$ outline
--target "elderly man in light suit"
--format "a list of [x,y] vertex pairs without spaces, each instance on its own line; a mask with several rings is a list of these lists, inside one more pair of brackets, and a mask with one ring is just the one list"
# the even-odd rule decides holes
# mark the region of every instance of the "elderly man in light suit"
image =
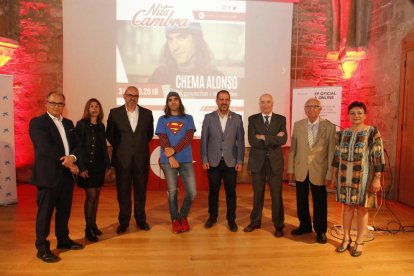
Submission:
[[217,221],[219,192],[221,184],[221,180],[223,179],[226,195],[228,227],[230,231],[235,232],[239,229],[235,221],[236,217],[236,189],[237,172],[241,171],[243,166],[245,145],[244,140],[244,129],[241,115],[235,113],[229,110],[230,102],[230,93],[225,90],[220,90],[216,96],[216,103],[219,110],[206,114],[202,125],[201,142],[201,156],[203,164],[203,169],[207,170],[209,181],[209,217],[205,224],[205,228],[211,228]]
[[332,173],[330,165],[333,159],[335,144],[335,125],[319,116],[321,109],[320,101],[314,98],[306,100],[304,109],[307,117],[308,118],[295,122],[293,130],[291,147],[289,155],[288,174],[289,180],[296,180],[297,213],[300,223],[299,227],[291,231],[291,235],[300,235],[312,232],[312,225],[309,211],[308,194],[310,185],[313,199],[314,223],[313,227],[317,234],[317,242],[322,244],[326,243],[327,219],[327,192],[326,187],[329,183]]

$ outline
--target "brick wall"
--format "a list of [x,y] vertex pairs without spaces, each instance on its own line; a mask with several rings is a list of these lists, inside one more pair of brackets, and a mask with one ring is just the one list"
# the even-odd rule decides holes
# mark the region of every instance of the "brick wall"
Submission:
[[397,137],[398,117],[398,108],[400,81],[400,66],[401,42],[404,36],[414,29],[414,6],[410,1],[400,0],[381,0],[371,1],[372,8],[371,13],[370,36],[366,59],[361,62],[354,76],[348,80],[342,80],[340,71],[336,63],[327,61],[324,57],[329,50],[326,45],[330,38],[326,35],[331,27],[332,19],[327,11],[331,7],[328,1],[301,0],[294,8],[292,42],[292,87],[300,87],[332,85],[343,85],[342,126],[348,126],[346,108],[349,103],[355,100],[366,102],[368,110],[367,123],[378,127],[384,139],[384,146],[389,156],[391,171],[387,167],[386,182],[386,187],[393,190],[394,184],[390,174],[394,175]]
[[3,25],[3,35],[7,34],[11,38],[17,40],[20,44],[11,61],[0,69],[0,73],[14,75],[15,135],[17,178],[18,182],[24,182],[28,180],[33,159],[33,151],[28,134],[29,119],[44,112],[44,98],[50,90],[62,90],[63,76],[62,68],[63,60],[63,44],[62,7],[61,0],[27,1],[1,1],[0,9],[7,10],[7,21],[11,24]]

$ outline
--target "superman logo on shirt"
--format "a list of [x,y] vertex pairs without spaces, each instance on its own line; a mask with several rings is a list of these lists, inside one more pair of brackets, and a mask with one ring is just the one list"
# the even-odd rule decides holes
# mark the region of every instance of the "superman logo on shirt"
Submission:
[[182,127],[183,127],[184,123],[182,122],[170,122],[166,124],[168,125],[167,126],[174,135],[179,132]]

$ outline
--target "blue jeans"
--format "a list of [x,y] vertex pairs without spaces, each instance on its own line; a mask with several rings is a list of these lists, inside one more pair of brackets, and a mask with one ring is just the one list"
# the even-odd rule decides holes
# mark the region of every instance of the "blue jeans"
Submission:
[[[196,195],[196,184],[194,171],[192,163],[180,163],[180,168],[171,168],[169,164],[161,164],[161,167],[164,173],[167,182],[168,200],[169,208],[170,212],[171,220],[179,219],[183,217],[187,217],[193,201]],[[180,175],[186,192],[186,195],[183,201],[182,206],[180,212],[178,212],[178,202],[177,198],[178,188],[178,174]]]

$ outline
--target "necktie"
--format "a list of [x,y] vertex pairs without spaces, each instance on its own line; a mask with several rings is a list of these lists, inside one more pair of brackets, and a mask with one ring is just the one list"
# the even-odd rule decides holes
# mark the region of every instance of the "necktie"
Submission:
[[269,132],[270,125],[269,120],[269,116],[264,116],[265,118],[265,122],[266,132]]
[[308,125],[308,143],[310,148],[312,148],[312,147],[314,143],[314,133],[313,131],[314,125],[310,125],[309,127]]

